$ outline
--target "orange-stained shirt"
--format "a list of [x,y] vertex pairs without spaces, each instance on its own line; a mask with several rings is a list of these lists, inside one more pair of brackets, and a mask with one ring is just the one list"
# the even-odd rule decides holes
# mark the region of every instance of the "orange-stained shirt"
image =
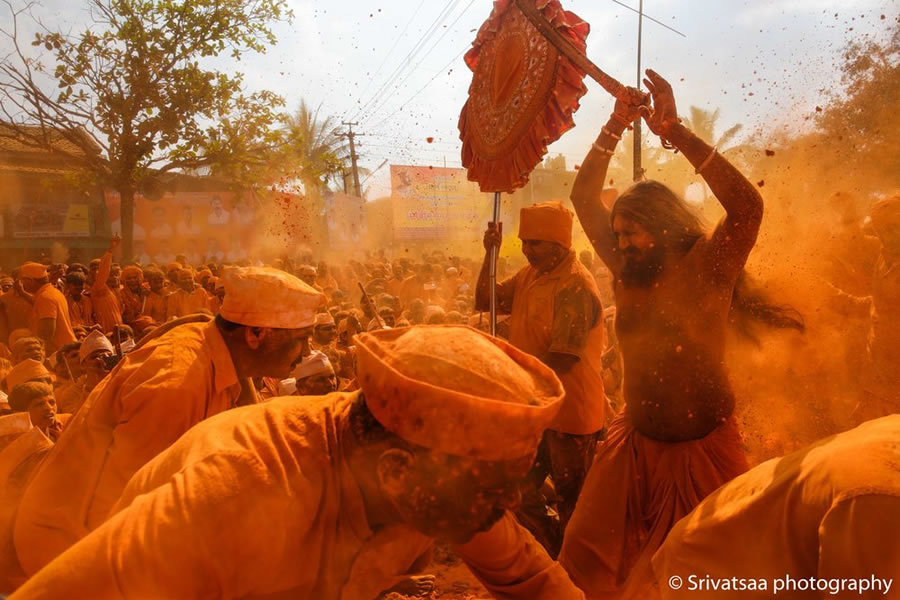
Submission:
[[241,389],[229,351],[215,323],[209,322],[180,325],[126,355],[120,364],[94,388],[65,431],[26,493],[16,524],[16,548],[25,573],[32,574],[104,521],[128,480],[139,468],[170,445],[195,423],[234,406]]
[[122,287],[119,291],[118,297],[119,297],[122,310],[122,316],[123,322],[130,325],[135,319],[143,313],[146,297],[142,294],[134,294],[124,283]]
[[151,291],[147,297],[144,306],[143,314],[151,317],[155,323],[162,323],[166,321],[167,309],[167,301],[168,293],[159,294]]
[[541,359],[550,353],[574,355],[579,359],[568,372],[559,376],[566,393],[560,410],[550,428],[567,434],[589,434],[601,430],[605,423],[605,398],[602,379],[602,356],[605,344],[605,331],[599,294],[593,277],[577,259],[574,250],[570,252],[553,271],[542,275],[530,264],[497,287],[498,310],[509,314],[509,342],[518,348]]
[[198,285],[190,294],[179,287],[167,297],[166,319],[170,319],[177,318],[191,314],[201,310],[209,310],[209,294]]
[[3,337],[2,342],[7,345],[9,335],[12,331],[22,328],[30,328],[30,319],[33,305],[27,300],[16,293],[15,290],[11,290],[4,294],[0,295],[0,309],[3,313],[4,323],[0,323],[4,328],[0,333]]
[[95,322],[99,325],[105,333],[111,332],[116,324],[122,324],[121,306],[116,294],[107,284],[112,264],[112,253],[108,251],[102,256],[96,278],[90,290],[90,295],[93,306]]
[[389,279],[385,280],[384,288],[386,293],[391,296],[399,299],[402,288],[404,283],[404,279],[399,279],[393,276]]
[[[263,404],[238,408],[199,424],[131,478],[110,520],[55,560],[19,590],[20,597],[34,599],[67,598],[234,598],[289,597],[298,600],[370,600],[395,582],[430,545],[430,539],[403,524],[387,525],[374,532],[368,523],[365,504],[345,453],[348,415],[356,394],[335,393],[321,398],[282,397]],[[508,513],[490,530],[454,549],[495,596],[511,600],[564,600],[584,598],[564,572]]]
[[49,354],[66,344],[76,340],[69,317],[69,308],[64,295],[50,283],[46,283],[34,294],[34,304],[32,308],[30,329],[35,333],[39,331],[38,324],[42,319],[53,319],[55,323],[55,330],[53,338],[47,349]]
[[[3,443],[0,453],[0,498],[4,499],[0,507],[0,588],[8,592],[13,590],[25,581],[25,576],[18,562],[13,545],[13,531],[17,508],[28,484],[53,445],[52,441],[37,428],[32,426],[26,412],[22,420],[22,413],[0,417]],[[18,421],[18,425],[13,425],[13,421]]]
[[[816,578],[821,581],[880,578],[894,580],[889,595],[884,588],[864,594],[846,589],[836,597],[895,597],[900,576],[900,414],[864,422],[859,427],[816,442],[789,455],[766,461],[718,488],[673,527],[651,562],[664,599],[771,598],[775,580],[793,579],[795,587],[781,590],[787,598],[829,598],[829,590],[797,593],[796,581]],[[720,581],[735,578],[749,582],[767,581],[767,590],[723,592],[689,586],[689,576]],[[665,582],[680,576],[685,588],[676,591]]]
[[80,326],[89,327],[95,324],[93,314],[93,305],[89,296],[82,295],[78,301],[73,300],[70,295],[65,295],[68,308],[70,321],[73,327]]

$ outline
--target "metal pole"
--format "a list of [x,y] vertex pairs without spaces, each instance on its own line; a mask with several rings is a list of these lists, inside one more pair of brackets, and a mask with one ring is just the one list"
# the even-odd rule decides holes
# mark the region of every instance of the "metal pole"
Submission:
[[[633,180],[637,181],[641,180],[643,175],[641,151],[641,120],[639,116],[633,123]],[[636,85],[637,89],[641,89],[641,58],[642,36],[642,21],[643,17],[642,8],[643,0],[640,0],[638,12],[639,18],[637,49],[637,81]]]
[[[490,258],[490,332],[492,336],[496,336],[497,324],[497,300],[496,296],[497,274],[498,248],[492,246]],[[501,192],[494,192],[493,224],[499,228],[501,196]]]

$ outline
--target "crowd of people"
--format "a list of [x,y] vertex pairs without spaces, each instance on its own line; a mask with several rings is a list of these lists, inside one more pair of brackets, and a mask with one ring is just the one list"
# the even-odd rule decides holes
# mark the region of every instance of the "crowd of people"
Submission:
[[[873,315],[856,428],[751,469],[744,450],[724,354],[728,332],[803,335],[804,315],[758,291],[744,270],[764,216],[761,193],[729,161],[679,122],[670,84],[648,70],[649,97],[630,88],[630,100],[619,100],[580,169],[571,194],[575,214],[554,201],[522,208],[518,233],[524,262],[516,271],[503,259],[496,269],[497,336],[490,335],[491,257],[503,242],[501,225],[490,223],[484,235],[484,262],[430,251],[417,260],[387,257],[384,251],[339,265],[312,256],[285,257],[269,264],[192,264],[183,256],[168,264],[113,263],[119,240],[88,266],[26,262],[0,281],[0,590],[16,598],[291,598],[370,600],[393,593],[425,597],[434,585],[427,573],[433,538],[449,543],[489,592],[504,599],[646,598],[719,593],[667,585],[673,576],[773,578],[779,573],[825,580],[900,576],[900,415],[900,196],[883,199],[872,208],[870,241],[880,248],[869,297],[839,291],[836,304]],[[662,140],[684,154],[720,201],[727,215],[708,231],[683,201],[658,181],[638,182],[608,206],[600,199],[609,161],[627,126],[641,117]],[[576,216],[594,249],[578,254],[572,242]]]

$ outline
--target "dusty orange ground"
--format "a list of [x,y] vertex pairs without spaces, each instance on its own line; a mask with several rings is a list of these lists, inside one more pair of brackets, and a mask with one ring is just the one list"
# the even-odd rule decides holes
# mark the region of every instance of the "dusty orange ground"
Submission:
[[[465,565],[445,546],[438,544],[435,548],[432,564],[424,572],[436,575],[436,582],[435,589],[430,595],[425,597],[429,600],[488,600],[492,598],[474,577]],[[397,594],[391,594],[384,600],[414,600],[414,597]]]

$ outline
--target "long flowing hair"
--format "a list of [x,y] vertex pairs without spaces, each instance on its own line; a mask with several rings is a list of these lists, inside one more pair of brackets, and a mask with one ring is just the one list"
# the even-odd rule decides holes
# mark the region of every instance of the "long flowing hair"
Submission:
[[[617,199],[611,211],[610,222],[618,215],[641,224],[665,248],[682,254],[687,253],[706,232],[706,228],[698,215],[670,189],[662,183],[650,180],[635,183]],[[777,329],[794,329],[801,332],[805,330],[804,320],[799,311],[787,305],[779,305],[770,301],[746,271],[742,270],[738,277],[733,292],[729,320],[735,331],[755,342],[760,342],[753,332],[753,324],[758,323]]]

